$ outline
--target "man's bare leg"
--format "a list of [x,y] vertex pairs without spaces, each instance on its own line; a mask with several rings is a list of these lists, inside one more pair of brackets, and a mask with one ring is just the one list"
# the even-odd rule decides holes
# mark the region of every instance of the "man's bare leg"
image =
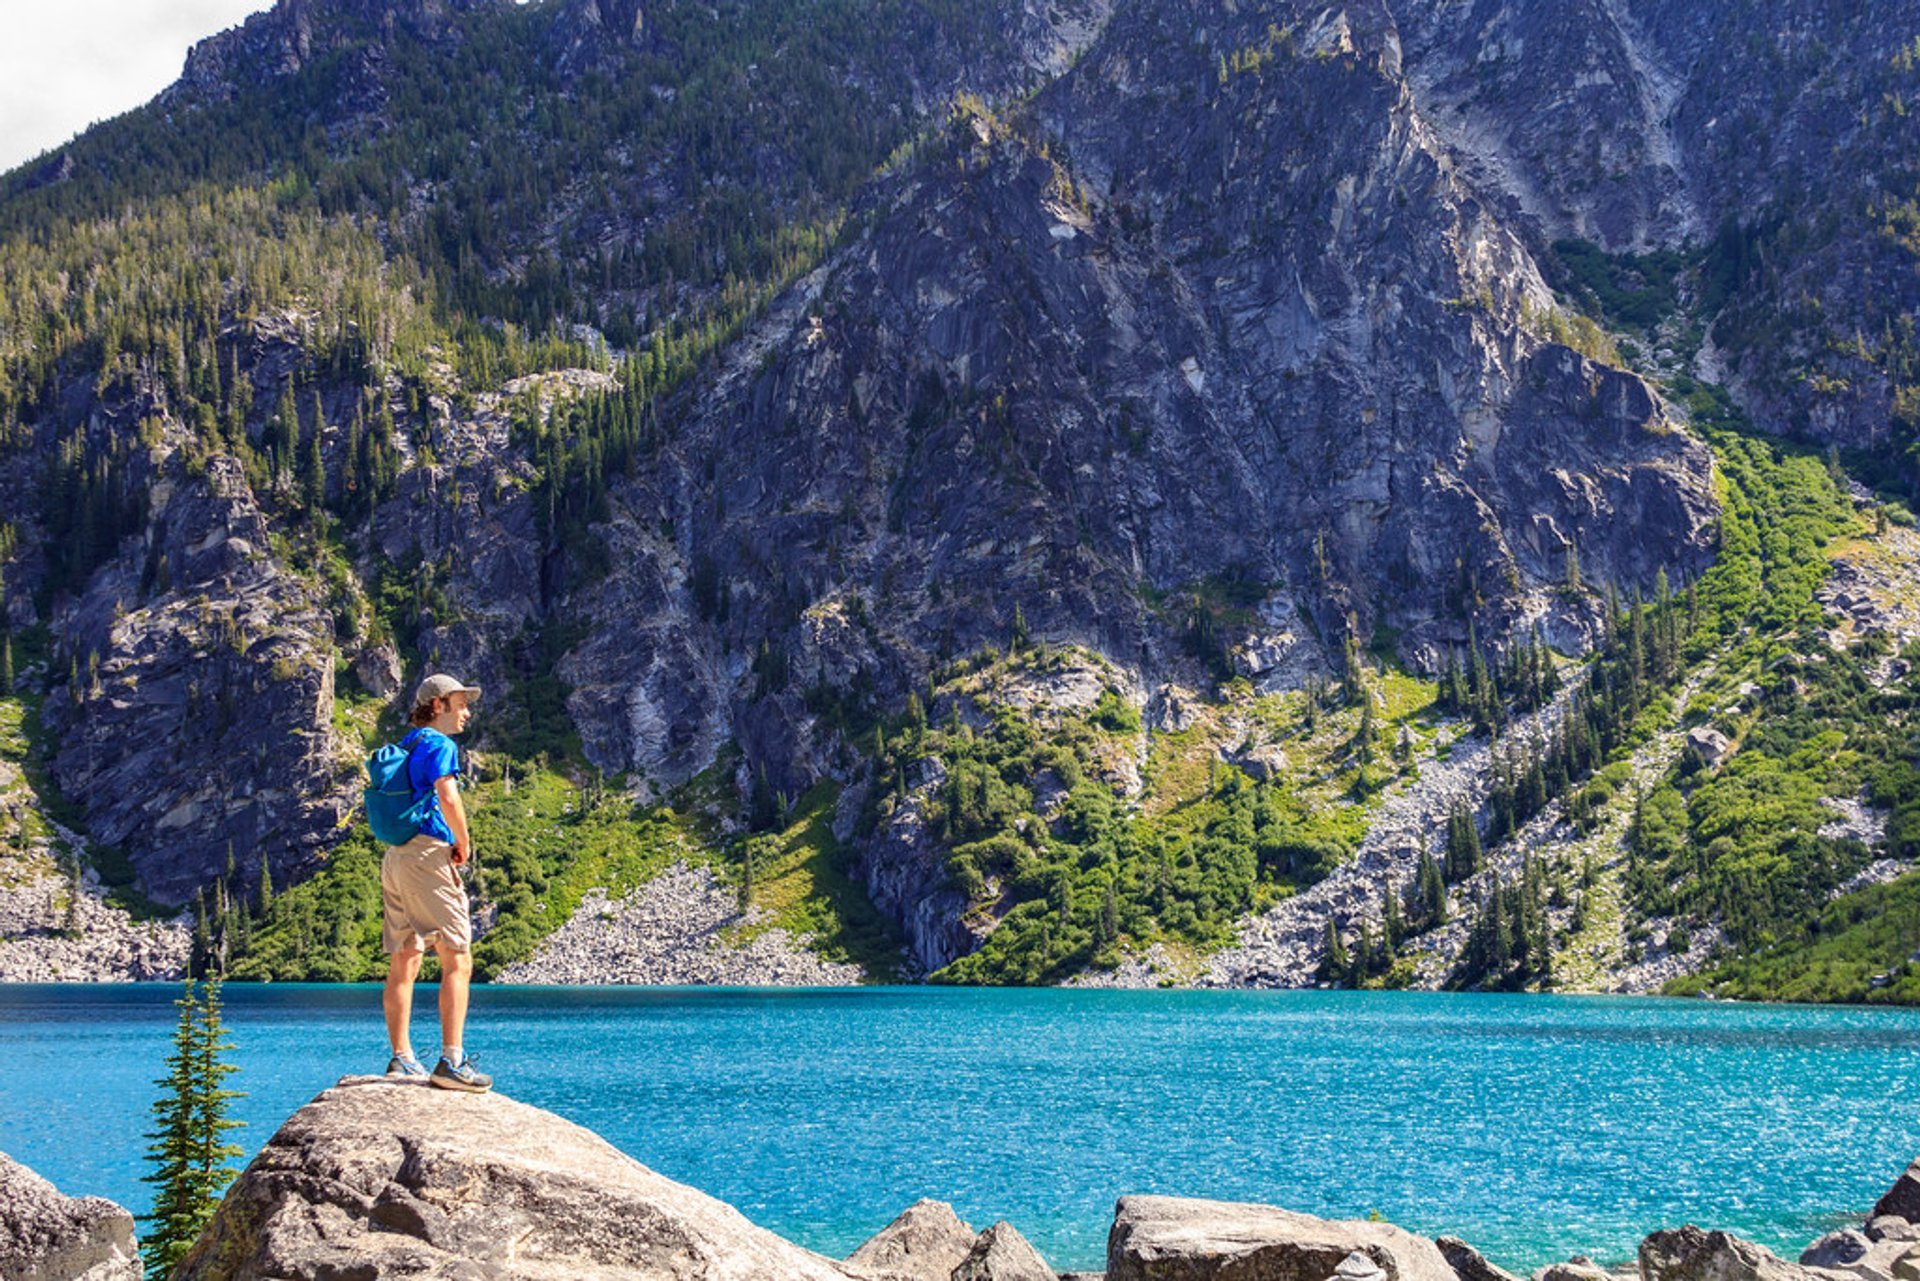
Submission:
[[383,995],[383,1005],[392,1050],[395,1056],[411,1057],[410,1020],[413,987],[423,960],[423,953],[418,950],[403,950],[392,955]]
[[469,986],[472,967],[471,951],[465,949],[456,949],[436,943],[436,952],[440,965],[439,1005],[443,1047],[464,1047],[463,1033],[468,1004]]

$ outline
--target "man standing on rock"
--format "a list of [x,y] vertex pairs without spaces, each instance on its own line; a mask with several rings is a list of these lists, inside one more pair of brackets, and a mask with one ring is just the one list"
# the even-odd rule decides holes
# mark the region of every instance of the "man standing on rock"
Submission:
[[[473,1092],[489,1090],[492,1078],[475,1070],[462,1047],[472,965],[470,914],[460,869],[474,857],[467,818],[458,790],[459,756],[451,736],[463,732],[481,691],[444,674],[434,674],[420,684],[409,719],[414,728],[399,744],[408,752],[407,775],[416,802],[422,802],[418,835],[404,844],[387,848],[382,865],[383,945],[391,960],[383,1001],[393,1056],[387,1068],[388,1075],[428,1078],[435,1087]],[[410,1024],[413,987],[427,947],[432,946],[440,963],[439,1006],[444,1054],[430,1075],[411,1049]]]

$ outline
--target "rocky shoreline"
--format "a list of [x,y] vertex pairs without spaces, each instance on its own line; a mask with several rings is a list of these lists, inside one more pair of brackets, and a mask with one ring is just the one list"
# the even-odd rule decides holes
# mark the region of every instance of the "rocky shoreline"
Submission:
[[[1116,1205],[1102,1273],[1056,1273],[1014,1226],[1003,1221],[977,1232],[942,1202],[919,1201],[841,1261],[816,1254],[752,1224],[733,1207],[655,1173],[580,1126],[499,1094],[463,1095],[382,1077],[346,1077],[288,1119],[241,1175],[175,1275],[175,1281],[233,1281],[264,1276],[296,1281],[419,1277],[530,1281],[672,1278],[676,1281],[1376,1281],[1520,1281],[1455,1237],[1428,1239],[1387,1222],[1326,1220],[1272,1206],[1158,1196],[1121,1196]],[[1632,1266],[1609,1270],[1581,1257],[1538,1269],[1530,1281],[1920,1281],[1920,1160],[1914,1161],[1859,1227],[1827,1233],[1791,1262],[1734,1235],[1687,1225],[1647,1235]],[[138,1281],[131,1217],[109,1201],[65,1198],[32,1172],[0,1157],[0,1275],[12,1281]]]
[[734,892],[721,884],[710,869],[676,863],[647,883],[615,901],[598,889],[589,892],[569,921],[543,941],[534,956],[506,967],[495,980],[502,983],[545,984],[792,986],[834,986],[860,983],[866,975],[858,965],[827,961],[807,950],[808,940],[767,924],[769,914],[758,908],[742,913]]
[[178,979],[184,975],[190,951],[190,933],[181,921],[135,921],[126,911],[106,901],[96,874],[86,871],[80,896],[74,902],[71,882],[57,871],[51,858],[37,854],[0,859],[0,983],[117,982]]

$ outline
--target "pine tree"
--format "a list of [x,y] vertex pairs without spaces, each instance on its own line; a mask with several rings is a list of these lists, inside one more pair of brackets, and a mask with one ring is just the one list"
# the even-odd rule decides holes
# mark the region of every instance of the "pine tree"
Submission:
[[299,470],[302,489],[302,503],[310,519],[319,519],[324,504],[326,489],[326,475],[322,443],[325,426],[321,401],[317,389],[314,395],[312,410],[312,425],[301,452]]
[[1470,986],[1486,973],[1491,947],[1486,935],[1491,923],[1487,904],[1483,901],[1475,908],[1463,950],[1460,969],[1454,980],[1459,986]]
[[1445,880],[1455,882],[1467,879],[1480,870],[1484,860],[1484,851],[1471,810],[1463,803],[1456,803],[1449,811],[1446,853]]
[[232,1047],[221,1019],[218,982],[201,987],[189,978],[176,1005],[180,1012],[166,1076],[154,1083],[163,1091],[152,1106],[156,1128],[146,1135],[151,1172],[142,1179],[157,1188],[143,1243],[146,1267],[152,1275],[168,1277],[213,1215],[221,1194],[237,1172],[225,1163],[243,1153],[239,1147],[225,1141],[225,1133],[244,1124],[227,1116],[229,1101],[243,1096],[222,1086],[224,1079],[238,1069],[223,1060]]
[[270,862],[263,857],[260,868],[260,877],[258,891],[258,915],[263,921],[268,919],[273,902],[273,889]]
[[1343,941],[1330,917],[1326,924],[1325,958],[1322,969],[1322,976],[1330,982],[1341,982],[1349,972],[1349,956]]
[[1448,918],[1445,882],[1438,865],[1430,851],[1426,851],[1422,853],[1419,871],[1419,880],[1421,919],[1425,928],[1433,928],[1445,923]]
[[1473,719],[1481,729],[1491,731],[1498,725],[1499,701],[1489,669],[1478,643],[1476,629],[1469,627],[1469,652],[1468,691],[1472,706]]
[[274,487],[278,488],[282,476],[290,472],[295,447],[300,431],[297,407],[293,392],[292,381],[290,377],[284,387],[270,426],[270,436],[263,442],[268,456],[269,475]]
[[1513,922],[1510,918],[1503,889],[1497,883],[1488,897],[1487,909],[1490,916],[1489,944],[1490,948],[1488,971],[1490,977],[1496,984],[1503,980],[1512,962],[1513,954]]
[[1406,932],[1400,909],[1400,900],[1389,880],[1383,884],[1383,948],[1390,955],[1396,950]]
[[340,453],[346,462],[343,477],[343,505],[350,510],[359,510],[359,503],[370,487],[370,457],[367,452],[364,430],[364,407],[357,403],[348,424],[344,447]]
[[1357,618],[1349,614],[1347,632],[1343,645],[1342,698],[1349,704],[1358,701],[1369,701],[1364,678],[1365,669],[1357,636]]
[[195,905],[195,924],[192,937],[188,974],[202,977],[208,973],[210,959],[213,951],[212,938],[203,891],[196,890]]
[[15,681],[15,666],[10,631],[0,634],[0,696],[10,695],[14,691]]
[[77,853],[67,855],[68,871],[68,896],[65,914],[64,929],[69,938],[79,938],[82,934],[81,904],[85,892],[82,865],[79,857]]

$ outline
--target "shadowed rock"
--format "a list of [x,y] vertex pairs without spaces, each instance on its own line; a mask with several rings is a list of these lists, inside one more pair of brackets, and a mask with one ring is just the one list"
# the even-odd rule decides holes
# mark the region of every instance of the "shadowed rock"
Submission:
[[1236,1281],[1327,1281],[1345,1268],[1354,1276],[1362,1261],[1349,1261],[1356,1252],[1390,1281],[1455,1281],[1456,1273],[1434,1243],[1387,1223],[1325,1220],[1271,1206],[1152,1196],[1130,1196],[1119,1200],[1108,1244],[1107,1281],[1209,1281],[1213,1278],[1232,1278]]
[[1866,1255],[1872,1243],[1865,1234],[1857,1230],[1847,1229],[1826,1234],[1809,1245],[1798,1258],[1802,1265],[1817,1267],[1835,1267],[1856,1262]]
[[1916,1158],[1907,1168],[1889,1191],[1875,1205],[1870,1218],[1891,1215],[1897,1216],[1910,1222],[1920,1222],[1920,1158]]
[[348,1077],[290,1117],[238,1179],[177,1275],[189,1281],[265,1276],[294,1281],[431,1277],[481,1281],[604,1281],[637,1277],[705,1281],[845,1281],[837,1265],[757,1227],[729,1205],[653,1173],[582,1127],[498,1094],[459,1094],[373,1077]]
[[1441,1236],[1434,1241],[1437,1248],[1461,1281],[1519,1281],[1514,1275],[1493,1264],[1465,1241],[1452,1236]]
[[944,1202],[924,1198],[906,1209],[882,1230],[847,1256],[845,1270],[870,1281],[947,1281],[969,1255],[977,1234]]
[[101,1197],[67,1197],[33,1171],[0,1154],[0,1276],[9,1281],[140,1281],[142,1271],[136,1248],[133,1217],[127,1210]]
[[1872,1241],[1892,1240],[1911,1241],[1920,1241],[1920,1224],[1914,1224],[1896,1215],[1877,1215],[1869,1219],[1864,1234]]
[[951,1272],[951,1281],[1057,1281],[1056,1275],[1037,1252],[1011,1224],[1002,1220],[981,1233],[965,1260]]

